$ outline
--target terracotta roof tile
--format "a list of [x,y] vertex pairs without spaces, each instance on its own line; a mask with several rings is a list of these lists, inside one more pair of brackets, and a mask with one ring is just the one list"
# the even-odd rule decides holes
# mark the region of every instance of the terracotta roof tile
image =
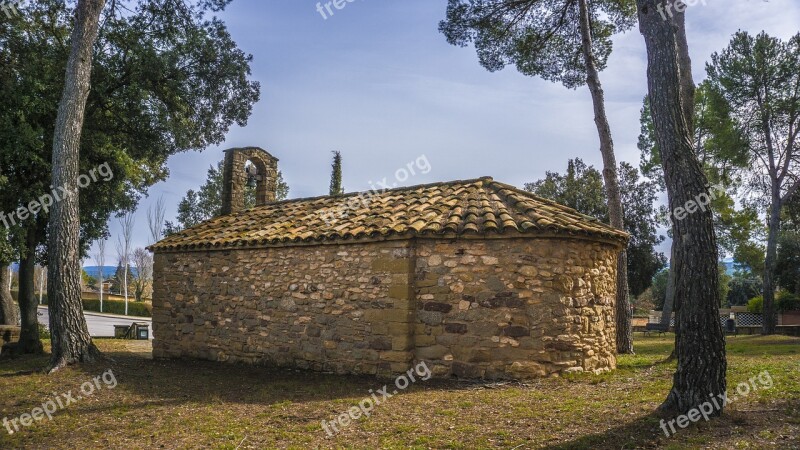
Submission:
[[449,235],[515,235],[519,233],[591,237],[625,243],[629,235],[593,218],[551,201],[486,177],[479,179],[430,184],[380,191],[282,201],[226,216],[218,217],[168,237],[149,248],[155,251],[175,251],[195,249],[220,249],[245,246],[265,246],[376,238]]

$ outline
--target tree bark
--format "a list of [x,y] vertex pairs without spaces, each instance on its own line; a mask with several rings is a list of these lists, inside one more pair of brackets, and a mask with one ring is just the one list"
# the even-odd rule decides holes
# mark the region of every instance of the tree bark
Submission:
[[[587,0],[579,0],[580,15],[583,55],[587,73],[587,82],[592,98],[595,116],[595,121],[600,140],[600,149],[603,160],[603,174],[607,196],[610,224],[617,229],[624,230],[623,209],[618,178],[618,172],[610,126],[607,116],[605,107],[604,94],[597,69],[595,56],[593,51],[589,12]],[[618,256],[617,269],[616,324],[616,340],[617,352],[621,354],[633,354],[632,315],[629,298],[627,272],[627,253],[624,249]]]
[[34,275],[36,259],[37,237],[37,227],[31,223],[27,228],[26,233],[24,253],[20,255],[19,284],[18,298],[21,316],[21,327],[19,343],[14,353],[23,354],[40,354],[44,352],[39,333],[38,314],[38,306],[35,297],[35,279]]
[[81,293],[79,200],[75,184],[79,174],[80,142],[86,103],[90,88],[93,49],[98,33],[100,16],[106,0],[79,0],[76,11],[75,25],[71,35],[71,48],[66,70],[65,85],[58,112],[54,135],[52,163],[52,181],[54,186],[65,187],[70,194],[54,204],[49,221],[48,251],[49,255],[48,272],[48,296],[52,342],[52,354],[48,371],[53,372],[68,364],[94,361],[100,354],[91,339],[82,309]]
[[[644,37],[648,56],[648,87],[657,140],[661,155],[670,208],[675,214],[671,215],[674,236],[679,237],[681,260],[674,296],[680,299],[679,322],[676,339],[677,369],[674,375],[672,388],[660,409],[665,413],[683,414],[716,396],[726,392],[726,362],[725,339],[719,318],[717,250],[712,213],[708,208],[685,214],[676,214],[698,195],[708,193],[706,176],[693,150],[692,134],[684,113],[678,38],[675,33],[680,31],[673,23],[660,17],[658,5],[663,6],[663,0],[637,0],[640,30]],[[721,405],[711,413],[716,416],[722,413]]]
[[0,325],[4,325],[17,326],[19,322],[19,317],[17,309],[10,290],[10,264],[6,263],[0,265]]
[[777,254],[778,241],[780,230],[780,223],[782,204],[779,188],[777,184],[773,183],[772,192],[773,190],[768,225],[768,231],[767,250],[765,260],[765,267],[763,281],[763,313],[762,334],[769,335],[775,334],[777,321],[775,303],[775,288],[774,277]]
[[680,83],[683,114],[692,137],[694,136],[695,114],[695,98],[696,88],[693,79],[693,75],[685,27],[685,12],[674,11],[672,18],[673,23],[676,28],[675,32],[680,72]]
[[[696,89],[693,79],[693,75],[685,28],[685,12],[675,11],[671,17],[676,30],[675,34],[680,72],[680,84],[683,115],[692,136],[694,136],[695,108],[695,95]],[[681,258],[679,236],[673,236],[673,241],[671,251],[670,268],[664,305],[662,309],[662,325],[669,326],[673,310],[675,314],[676,346],[677,347],[678,312],[680,307],[680,299],[675,298],[676,287],[681,264]],[[674,349],[669,359],[677,358]]]
[[668,279],[664,304],[662,308],[661,325],[669,327],[673,311],[677,311],[675,295],[675,289],[680,271],[680,259],[679,252],[680,244],[678,238],[674,237],[672,242],[670,264]]

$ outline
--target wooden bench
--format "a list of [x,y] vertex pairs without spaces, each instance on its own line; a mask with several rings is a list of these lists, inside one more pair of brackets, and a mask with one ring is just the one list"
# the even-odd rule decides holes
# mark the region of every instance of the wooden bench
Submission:
[[649,335],[650,332],[655,332],[661,335],[668,331],[669,325],[663,325],[659,323],[647,323],[643,332],[645,335]]

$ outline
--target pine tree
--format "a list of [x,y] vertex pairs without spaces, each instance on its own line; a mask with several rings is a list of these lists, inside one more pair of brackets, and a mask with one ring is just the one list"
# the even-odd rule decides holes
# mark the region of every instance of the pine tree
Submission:
[[342,184],[342,161],[341,152],[337,151],[333,151],[334,158],[333,158],[331,179],[329,195],[340,195],[344,193],[344,190]]

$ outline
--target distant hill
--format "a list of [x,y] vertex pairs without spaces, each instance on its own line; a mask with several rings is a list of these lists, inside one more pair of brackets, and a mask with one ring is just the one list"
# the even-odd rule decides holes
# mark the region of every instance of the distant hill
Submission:
[[[116,266],[104,266],[102,270],[104,280],[113,277],[116,272]],[[100,266],[87,266],[82,268],[87,272],[87,274],[92,277],[97,278],[100,271]],[[14,272],[18,272],[19,265],[13,262],[12,269]],[[130,267],[131,273],[136,277],[137,272],[135,267]]]
[[[109,279],[115,275],[116,271],[116,266],[103,266],[102,271],[104,280]],[[97,278],[100,271],[100,266],[87,266],[83,268],[87,273],[90,277]],[[135,268],[131,267],[130,269],[132,274],[136,276],[137,272]]]

